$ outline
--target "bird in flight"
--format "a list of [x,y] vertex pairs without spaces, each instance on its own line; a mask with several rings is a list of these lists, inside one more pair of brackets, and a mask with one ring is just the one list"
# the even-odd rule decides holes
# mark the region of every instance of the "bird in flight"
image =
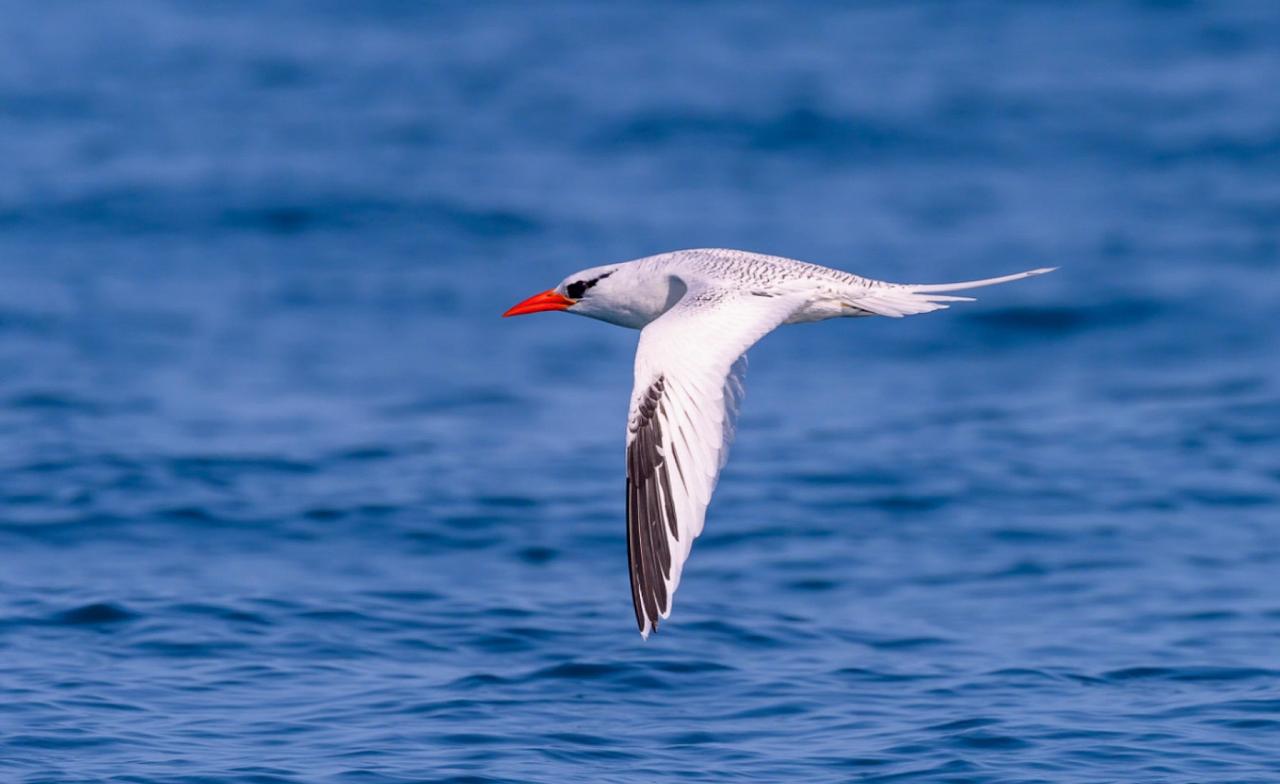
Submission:
[[791,259],[729,249],[697,249],[677,251],[589,269],[571,275],[555,287],[522,301],[502,314],[507,317],[545,311],[565,311],[640,330],[626,436],[626,520],[631,592],[638,628],[645,639],[668,614],[694,539],[702,532],[706,510],[727,455],[744,389],[747,349],[780,325],[847,317],[884,316],[895,318],[934,311],[973,298],[946,294],[1048,273],[1053,267],[979,280],[942,284],[894,284]]

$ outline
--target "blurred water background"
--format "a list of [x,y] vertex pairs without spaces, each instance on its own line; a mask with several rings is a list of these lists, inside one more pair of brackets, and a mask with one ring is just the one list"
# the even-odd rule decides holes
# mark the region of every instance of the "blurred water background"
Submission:
[[[442,4],[409,2],[13,2],[0,4],[0,771],[4,782],[223,782],[290,783],[783,781],[1062,782],[1273,782],[1280,776],[1280,7],[1275,2]],[[579,268],[688,246],[743,246],[898,281],[943,282],[1061,264],[1054,276],[983,291],[978,302],[926,317],[832,322],[780,330],[755,349],[739,438],[669,622],[645,644],[634,631],[625,563],[622,443],[635,333],[559,314],[503,322],[501,310]]]

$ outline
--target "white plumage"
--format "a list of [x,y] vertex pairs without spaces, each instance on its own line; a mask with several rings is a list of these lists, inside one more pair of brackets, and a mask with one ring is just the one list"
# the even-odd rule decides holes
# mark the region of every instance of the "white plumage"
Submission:
[[1003,283],[1052,271],[1046,268],[982,280],[945,284],[893,284],[795,260],[727,249],[699,249],[673,252],[582,271],[564,280],[559,286],[512,307],[506,316],[545,310],[563,310],[642,330],[635,358],[635,380],[627,426],[627,530],[632,592],[638,627],[645,638],[668,614],[694,539],[702,532],[706,510],[727,456],[742,395],[747,350],[764,335],[783,324],[872,315],[899,317],[942,309],[969,298],[944,293]]

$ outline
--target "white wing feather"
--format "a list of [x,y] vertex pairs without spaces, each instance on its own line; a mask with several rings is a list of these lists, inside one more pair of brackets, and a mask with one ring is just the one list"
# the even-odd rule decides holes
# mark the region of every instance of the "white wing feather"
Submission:
[[627,487],[628,547],[633,598],[638,625],[645,638],[671,612],[672,598],[694,540],[703,530],[706,510],[727,455],[744,389],[745,351],[763,336],[780,325],[808,300],[804,293],[769,296],[694,283],[677,304],[642,330],[635,360],[635,382],[628,421],[627,446]]

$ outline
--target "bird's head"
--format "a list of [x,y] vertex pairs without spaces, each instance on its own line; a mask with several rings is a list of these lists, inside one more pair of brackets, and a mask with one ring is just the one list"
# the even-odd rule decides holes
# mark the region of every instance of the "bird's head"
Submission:
[[641,328],[672,305],[673,279],[648,272],[631,262],[590,268],[570,275],[553,288],[523,300],[506,311],[502,316],[507,317],[545,311],[565,311],[632,328]]

